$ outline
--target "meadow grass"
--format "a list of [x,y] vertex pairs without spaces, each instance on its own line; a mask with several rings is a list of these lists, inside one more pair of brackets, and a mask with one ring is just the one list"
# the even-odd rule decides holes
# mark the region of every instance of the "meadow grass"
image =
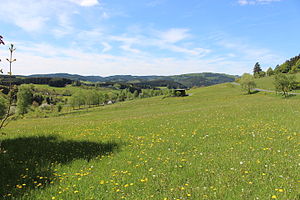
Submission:
[[3,199],[93,199],[156,199],[166,200],[185,199],[242,199],[278,199],[291,200],[300,199],[300,97],[284,98],[272,94],[258,93],[251,95],[242,94],[240,87],[230,84],[223,84],[214,86],[189,90],[189,97],[164,98],[158,97],[128,101],[109,106],[94,108],[89,112],[83,112],[44,119],[28,118],[12,122],[4,131],[8,134],[2,137],[2,146],[8,152],[1,154],[0,173],[0,193]]

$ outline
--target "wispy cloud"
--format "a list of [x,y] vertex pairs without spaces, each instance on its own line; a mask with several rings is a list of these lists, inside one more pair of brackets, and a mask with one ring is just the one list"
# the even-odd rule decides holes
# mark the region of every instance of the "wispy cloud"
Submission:
[[104,48],[103,48],[102,52],[105,53],[111,50],[112,48],[112,47],[109,43],[105,42],[103,42],[101,43]]
[[159,36],[162,41],[169,43],[176,43],[183,40],[188,38],[190,37],[189,30],[190,29],[188,29],[173,28],[166,31],[158,33]]
[[[57,1],[45,0],[12,0],[1,0],[0,15],[1,21],[4,21],[8,23],[12,23],[24,30],[28,32],[35,32],[45,30],[45,27],[54,26],[53,33],[58,36],[62,36],[67,34],[68,32],[72,31],[70,24],[73,15],[78,12],[78,7],[89,7],[94,6],[99,4],[98,0],[61,0]],[[108,18],[109,15],[103,10],[101,17],[104,18]]]
[[120,48],[127,52],[136,53],[140,53],[144,52],[138,49],[143,48],[147,49],[148,47],[166,50],[172,52],[182,53],[183,55],[196,56],[202,56],[206,55],[212,51],[206,48],[200,47],[192,43],[190,45],[186,45],[180,44],[184,41],[189,40],[192,36],[187,29],[176,28],[172,28],[164,31],[158,30],[149,30],[145,31],[151,34],[144,34],[139,31],[138,30],[138,34],[130,33],[119,36],[111,36],[107,37],[108,40],[121,43]]
[[228,57],[232,57],[233,54],[235,58],[235,60],[238,59],[243,61],[249,63],[250,66],[254,65],[255,62],[260,62],[264,64],[264,65],[273,66],[284,61],[284,58],[270,50],[266,48],[258,47],[255,46],[248,43],[244,41],[240,41],[232,39],[222,39],[217,43],[221,46],[226,49],[230,50],[231,54],[228,54]]
[[269,4],[275,2],[279,2],[283,0],[238,0],[238,3],[241,5],[249,5],[264,4]]
[[[203,70],[208,70],[209,65],[204,65],[204,63],[208,64],[208,62],[201,62],[200,66],[198,60],[184,60],[173,58],[158,58],[154,56],[138,56],[135,54],[131,54],[124,56],[119,56],[107,54],[102,54],[87,52],[85,52],[79,49],[57,48],[57,47],[44,44],[23,44],[19,43],[18,49],[19,51],[15,53],[18,60],[18,62],[14,63],[14,73],[17,74],[46,73],[66,72],[82,74],[86,75],[90,74],[99,75],[128,74],[135,74],[139,75],[146,74],[164,74],[183,73],[188,71],[193,72],[201,70],[201,65]],[[189,64],[186,68],[182,68],[187,61]],[[5,53],[1,49],[0,54]],[[31,46],[27,48],[24,46]]]
[[92,6],[99,5],[99,4],[98,0],[69,0],[69,1],[77,4],[81,6],[89,7]]
[[46,7],[48,6],[44,5],[49,2],[46,2],[33,0],[29,0],[25,2],[21,0],[9,1],[11,0],[3,0],[2,2],[1,0],[0,13],[0,18],[5,21],[8,22],[13,23],[26,31],[34,31],[42,29],[45,24],[49,19],[49,15],[47,14],[51,8],[51,5],[48,10]]
[[166,0],[153,0],[149,1],[146,5],[150,7],[155,7],[160,5],[164,3]]

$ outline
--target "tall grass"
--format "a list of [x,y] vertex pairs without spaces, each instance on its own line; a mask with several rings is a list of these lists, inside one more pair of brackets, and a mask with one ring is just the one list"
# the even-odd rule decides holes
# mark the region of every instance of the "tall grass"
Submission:
[[0,171],[0,192],[4,199],[146,199],[215,199],[300,199],[300,189],[300,136],[300,97],[285,99],[278,96],[259,93],[244,96],[238,86],[223,84],[215,86],[190,90],[191,96],[187,97],[167,98],[156,97],[125,102],[110,106],[93,109],[93,111],[44,119],[26,119],[13,122],[6,129],[7,135],[1,138],[7,153],[1,154]]

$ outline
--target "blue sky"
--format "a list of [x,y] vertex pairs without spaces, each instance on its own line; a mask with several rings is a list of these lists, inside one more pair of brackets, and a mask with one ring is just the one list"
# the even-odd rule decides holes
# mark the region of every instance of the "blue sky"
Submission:
[[[13,70],[15,74],[54,73],[62,72],[104,76],[120,74],[145,75],[166,75],[203,72],[216,72],[234,74],[241,74],[245,72],[251,72],[255,62],[260,62],[263,69],[274,67],[289,58],[299,54],[300,10],[300,0],[294,0],[141,0],[13,0],[1,0],[0,15],[0,33],[8,45],[0,47],[0,58],[4,59],[8,54],[7,48],[9,43],[15,43],[17,50],[15,55],[18,61],[14,65]],[[7,72],[7,63],[1,61],[0,66]]]

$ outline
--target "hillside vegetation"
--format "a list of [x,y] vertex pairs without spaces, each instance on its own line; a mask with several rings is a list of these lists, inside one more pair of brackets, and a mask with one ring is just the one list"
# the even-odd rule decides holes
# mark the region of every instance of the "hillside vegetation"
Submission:
[[299,168],[300,142],[300,101],[299,97],[284,99],[278,96],[259,93],[243,96],[240,87],[228,83],[214,86],[190,90],[190,97],[163,98],[159,97],[129,101],[99,108],[79,111],[75,114],[64,114],[59,117],[40,119],[27,119],[12,121],[5,130],[7,135],[1,137],[2,145],[7,152],[0,155],[0,194],[5,199],[133,199],[169,199],[212,199],[242,199],[299,199],[300,191],[300,172]]
[[300,72],[300,53],[299,55],[291,58],[284,62],[283,64],[276,66],[275,71],[275,72],[288,73],[295,73]]

